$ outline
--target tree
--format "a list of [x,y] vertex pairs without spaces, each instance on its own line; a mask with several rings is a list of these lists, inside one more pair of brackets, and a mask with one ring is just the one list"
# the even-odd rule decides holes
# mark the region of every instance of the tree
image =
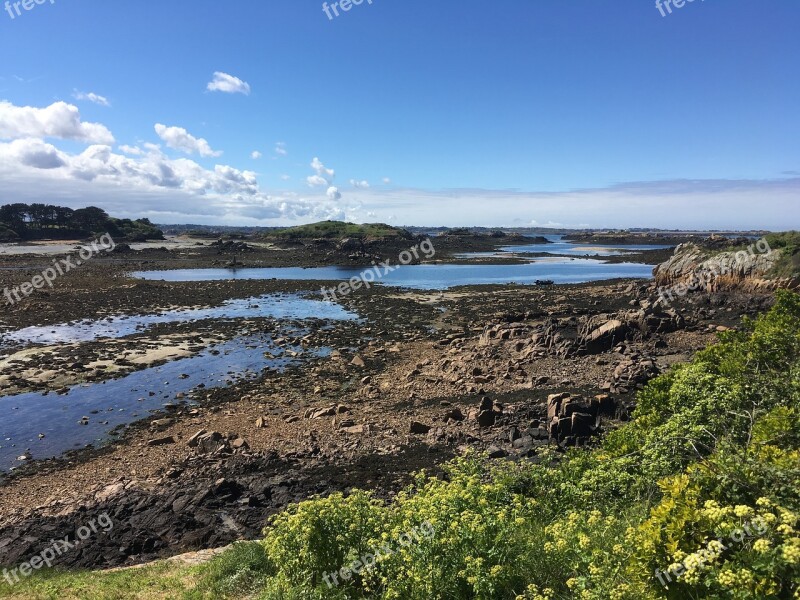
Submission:
[[85,232],[98,232],[106,227],[109,220],[108,214],[103,210],[97,207],[89,207],[81,209],[75,210],[72,217],[72,225],[78,229]]

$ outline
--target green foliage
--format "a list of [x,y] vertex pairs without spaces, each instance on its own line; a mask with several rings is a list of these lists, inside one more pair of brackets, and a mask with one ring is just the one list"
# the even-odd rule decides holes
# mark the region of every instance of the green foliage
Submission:
[[382,223],[361,225],[337,221],[325,221],[316,223],[288,228],[271,234],[277,238],[288,239],[332,239],[355,238],[370,238],[375,239],[392,238],[411,239],[411,235],[408,231]]
[[[200,570],[199,585],[185,598],[259,598],[263,600],[350,600],[360,598],[416,600],[633,600],[682,599],[800,600],[800,295],[782,291],[770,312],[746,323],[743,332],[722,335],[719,343],[697,354],[693,361],[655,379],[640,394],[633,421],[608,436],[601,449],[560,454],[552,450],[539,453],[538,463],[489,462],[472,455],[452,461],[441,480],[420,473],[410,487],[385,503],[364,492],[318,498],[295,505],[270,520],[262,544],[239,545]],[[342,572],[372,554],[374,567]]]
[[0,223],[0,242],[15,242],[19,240],[19,235],[7,226],[7,225]]
[[239,597],[244,594],[257,592],[264,588],[270,575],[275,574],[272,565],[260,544],[256,542],[240,542],[234,544],[230,549],[201,567],[197,585],[190,597],[195,598],[214,598]]
[[116,241],[137,242],[141,242],[149,240],[160,240],[164,239],[163,232],[156,227],[147,219],[142,219],[136,220],[111,218],[101,229],[107,230]]
[[[800,480],[800,295],[780,291],[774,308],[754,321],[746,321],[744,331],[722,335],[719,343],[697,354],[694,360],[654,380],[640,394],[633,421],[608,436],[601,450],[558,455],[544,451],[538,465],[489,467],[472,457],[453,462],[445,481],[420,476],[413,486],[387,505],[337,497],[305,503],[289,513],[296,521],[279,520],[265,534],[270,557],[314,557],[283,572],[284,583],[316,584],[323,565],[345,564],[360,552],[349,536],[368,546],[380,543],[425,520],[434,525],[436,535],[378,561],[377,568],[347,583],[349,597],[394,598],[644,599],[655,598],[799,598],[800,539],[797,533]],[[352,504],[369,507],[372,537],[358,525],[365,520],[359,511],[352,511]],[[665,588],[652,573],[672,568],[672,580]],[[744,539],[733,539],[742,527],[751,533]],[[311,522],[314,535],[299,532]],[[714,545],[719,537],[726,549]],[[753,520],[764,525],[754,529]]]
[[147,219],[132,220],[128,219],[117,219],[109,217],[105,211],[96,207],[88,207],[75,210],[68,208],[42,204],[23,204],[19,203],[0,206],[0,242],[7,241],[50,239],[68,239],[74,237],[98,236],[108,233],[118,242],[131,241],[159,240],[164,238],[163,233]]
[[771,249],[780,251],[781,255],[778,261],[768,274],[769,277],[776,278],[796,278],[800,276],[800,231],[788,231],[786,232],[768,234],[765,238]]

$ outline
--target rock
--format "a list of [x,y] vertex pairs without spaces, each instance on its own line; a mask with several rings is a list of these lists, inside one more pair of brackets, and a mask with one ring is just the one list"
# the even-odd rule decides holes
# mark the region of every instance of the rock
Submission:
[[625,339],[628,332],[628,326],[622,321],[618,319],[608,319],[601,323],[597,321],[605,318],[601,315],[595,317],[591,317],[587,323],[581,336],[581,345],[588,353],[593,354],[605,351],[611,348],[618,342]]
[[480,427],[489,427],[495,424],[497,416],[496,412],[489,410],[484,410],[479,412],[477,419],[478,423]]
[[266,418],[264,417],[258,417],[256,420],[255,424],[256,428],[265,428],[268,426],[268,422]]
[[342,426],[340,430],[348,434],[361,434],[365,433],[366,429],[365,425],[362,424],[352,425],[352,426],[343,427]]
[[249,449],[249,445],[243,438],[238,438],[231,442],[231,447],[235,450],[245,450]]
[[[796,280],[781,278],[767,279],[767,274],[781,258],[781,249],[764,253],[743,251],[739,252],[726,251],[714,253],[715,250],[733,246],[737,243],[731,240],[715,240],[709,239],[704,242],[705,249],[693,243],[678,244],[672,257],[654,269],[655,284],[659,289],[659,304],[666,305],[690,291],[699,291],[710,293],[726,289],[759,290],[767,291],[783,287],[792,287],[796,285]],[[741,245],[752,244],[752,240],[743,239]]]
[[220,432],[209,432],[198,437],[197,442],[197,447],[200,452],[206,454],[215,453],[228,448],[228,441]]
[[516,439],[512,442],[512,446],[516,449],[521,449],[528,448],[532,446],[534,441],[534,438],[528,435]]
[[358,368],[364,368],[366,365],[364,361],[361,356],[357,354],[358,355],[355,355],[350,364]]
[[427,434],[431,429],[431,427],[416,421],[412,421],[410,424],[410,434],[422,435]]
[[571,434],[577,437],[588,437],[594,434],[597,429],[595,416],[583,413],[573,413],[571,417],[571,426],[570,428]]
[[305,414],[305,419],[317,419],[327,417],[335,416],[337,414],[336,405],[317,409],[308,409]]
[[151,439],[147,441],[147,446],[153,447],[158,446],[169,445],[177,443],[175,439],[172,435],[167,437]]
[[198,441],[200,437],[207,433],[207,429],[202,429],[196,433],[188,440],[187,445],[190,447],[195,447],[198,445]]
[[494,405],[491,399],[487,397],[483,397],[480,403],[478,408],[479,412],[488,411],[493,411]]
[[546,440],[549,436],[547,429],[543,427],[536,427],[534,428],[530,428],[527,432],[528,436],[535,440]]
[[498,446],[492,445],[487,450],[488,455],[490,459],[494,459],[503,458],[508,456],[508,452]]
[[450,421],[459,422],[463,421],[465,418],[462,412],[459,408],[455,408],[445,413],[444,419],[446,423]]
[[95,501],[102,503],[117,495],[123,491],[125,487],[124,483],[119,482],[119,483],[110,484],[95,494]]
[[559,393],[557,394],[552,394],[548,396],[547,405],[547,415],[548,421],[561,414],[561,406],[564,400],[570,397],[570,393]]
[[617,403],[612,397],[607,394],[600,394],[593,397],[591,403],[592,407],[591,414],[602,416],[613,417],[616,413]]

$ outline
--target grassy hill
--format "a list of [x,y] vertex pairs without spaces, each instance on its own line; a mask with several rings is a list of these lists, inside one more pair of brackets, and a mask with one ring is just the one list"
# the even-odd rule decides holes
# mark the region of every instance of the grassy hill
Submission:
[[338,221],[323,221],[316,223],[292,227],[270,234],[273,237],[284,239],[321,239],[367,238],[380,239],[390,238],[409,239],[413,237],[407,230],[380,223],[360,225]]

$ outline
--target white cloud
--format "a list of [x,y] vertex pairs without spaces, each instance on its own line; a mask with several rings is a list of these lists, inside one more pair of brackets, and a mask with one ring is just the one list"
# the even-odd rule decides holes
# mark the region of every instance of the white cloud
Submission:
[[284,174],[280,176],[281,180],[286,181],[290,180],[291,178],[289,175],[285,174]]
[[353,187],[360,189],[369,189],[370,185],[368,181],[364,180],[359,181],[351,178],[350,182]]
[[382,183],[386,185],[388,185],[392,183],[392,180],[390,179],[391,178],[385,177],[382,179]]
[[318,175],[316,175],[307,177],[307,183],[312,187],[318,187],[327,186],[329,183],[327,179]]
[[534,221],[559,228],[617,228],[656,227],[670,229],[758,229],[781,230],[800,228],[800,213],[796,209],[797,199],[800,195],[800,177],[770,180],[675,180],[651,182],[634,182],[600,188],[555,192],[536,192],[476,189],[429,190],[409,188],[354,190],[348,194],[348,201],[360,202],[365,212],[377,212],[382,220],[389,220],[385,215],[394,215],[399,223],[427,226],[528,226]]
[[147,216],[159,222],[234,223],[271,225],[313,221],[341,217],[343,210],[322,193],[307,197],[290,192],[274,195],[261,190],[255,173],[226,165],[217,165],[212,169],[206,169],[189,158],[171,159],[151,144],[146,155],[133,157],[115,153],[109,145],[91,145],[79,154],[71,154],[41,140],[21,139],[6,143],[0,142],[0,196],[12,197],[21,202],[46,202],[75,207],[96,205],[119,217],[138,217]]
[[218,91],[226,93],[241,93],[245,95],[249,95],[251,90],[250,85],[237,77],[228,74],[223,72],[215,72],[212,81],[207,84],[207,91]]
[[222,155],[221,151],[219,152],[212,150],[208,142],[202,138],[197,138],[188,133],[186,129],[178,127],[168,127],[160,123],[155,125],[155,130],[158,136],[166,143],[167,147],[190,154],[196,153],[204,157],[217,157]]
[[107,98],[103,96],[90,92],[86,93],[75,90],[73,97],[77,100],[81,101],[86,100],[105,107],[110,107],[111,105]]
[[0,144],[0,149],[4,149],[0,154],[4,161],[12,162],[16,161],[22,165],[36,169],[56,169],[65,166],[67,163],[61,153],[52,145],[38,139],[29,138],[12,141],[10,144]]
[[56,138],[91,143],[110,144],[114,142],[114,138],[110,131],[103,125],[96,123],[86,123],[81,121],[79,109],[75,106],[62,102],[57,102],[45,108],[39,108],[27,106],[16,106],[7,101],[0,101],[0,139],[39,138]]
[[319,158],[314,157],[310,165],[316,174],[312,176],[307,177],[307,183],[312,187],[320,187],[330,185],[330,184],[335,176],[335,171],[332,169],[326,168]]
[[281,142],[277,142],[274,150],[276,154],[282,156],[286,156],[288,153],[285,147],[286,145],[285,143]]
[[140,156],[144,154],[143,150],[136,146],[121,145],[117,147],[123,153],[135,156]]
[[332,201],[337,201],[341,199],[343,195],[339,191],[337,187],[332,186],[327,189],[326,196]]
[[257,160],[261,158],[262,157],[262,153],[260,151],[256,150],[255,150],[250,155],[252,159]]
[[260,187],[255,174],[222,164],[208,170],[189,158],[170,159],[152,144],[144,156],[132,157],[113,152],[109,146],[93,145],[73,155],[41,140],[23,139],[0,144],[0,197],[14,198],[17,202],[42,202],[77,207],[97,205],[115,216],[135,218],[148,217],[160,223],[247,224],[279,225],[340,218],[433,226],[445,225],[524,226],[533,222],[570,227],[637,227],[738,229],[800,229],[800,213],[795,209],[800,192],[800,178],[759,181],[677,181],[632,183],[604,188],[558,192],[526,192],[503,190],[460,189],[436,191],[406,188],[353,189],[347,193],[346,206],[334,185],[302,192],[269,193]]

